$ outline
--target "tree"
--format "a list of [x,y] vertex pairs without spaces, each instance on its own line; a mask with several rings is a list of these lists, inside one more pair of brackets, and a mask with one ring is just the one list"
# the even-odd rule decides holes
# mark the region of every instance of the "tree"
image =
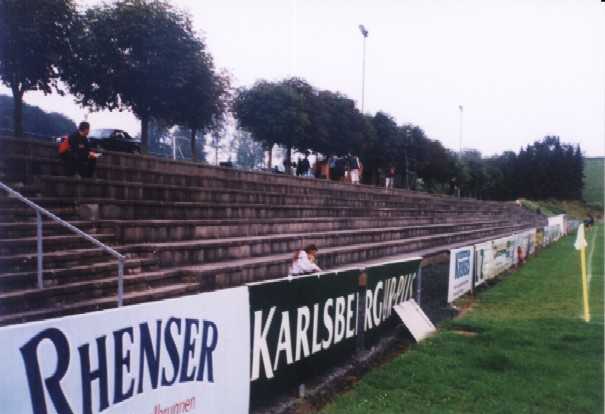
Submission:
[[[149,138],[149,153],[165,157],[172,157],[172,149],[170,132],[171,126],[164,120],[152,118],[149,122],[148,134]],[[140,140],[140,135],[138,137]]]
[[326,155],[333,155],[342,156],[348,154],[359,154],[364,143],[365,120],[362,114],[355,106],[355,102],[351,99],[342,94],[329,91],[321,91],[308,97],[305,105],[310,121],[310,125],[307,140],[308,148]]
[[206,160],[206,155],[204,150],[205,142],[205,135],[199,131],[196,131],[196,135],[193,140],[191,136],[191,130],[180,126],[175,128],[171,133],[172,138],[175,140],[175,144],[177,148],[177,159],[182,159],[205,162]]
[[197,50],[190,55],[191,60],[185,81],[177,94],[176,112],[173,117],[175,122],[188,128],[190,132],[190,141],[192,160],[197,161],[196,140],[197,132],[205,133],[213,128],[217,128],[222,121],[228,105],[229,77],[225,74],[218,74],[215,70],[212,58],[206,51],[203,42],[199,41],[196,46]]
[[261,144],[253,140],[250,133],[240,130],[238,130],[235,135],[234,140],[236,159],[236,163],[239,167],[247,169],[254,169],[261,168],[263,164],[263,160],[264,150]]
[[310,123],[308,114],[305,110],[305,97],[311,96],[312,88],[300,79],[293,78],[278,83],[265,81],[258,81],[252,88],[242,89],[237,94],[233,107],[235,115],[239,122],[241,128],[251,133],[255,140],[261,143],[266,150],[271,151],[275,144],[283,145],[287,150],[287,157],[291,157],[292,149],[305,150],[308,145],[308,130]]
[[[149,123],[152,118],[171,120],[182,107],[178,98],[190,80],[193,63],[199,57],[200,43],[192,29],[189,17],[164,1],[156,0],[121,0],[114,3],[97,6],[87,10],[85,16],[86,26],[74,33],[74,43],[78,46],[65,77],[70,89],[82,104],[98,109],[130,109],[141,121],[141,139],[143,151],[147,151],[149,130]],[[193,73],[198,74],[199,66],[195,65]]]
[[394,143],[397,139],[398,127],[392,116],[383,112],[378,112],[375,116],[368,118],[371,125],[371,132],[366,134],[367,138],[360,156],[364,169],[364,181],[369,183],[378,184],[378,169],[386,170],[390,164],[395,164],[395,157],[392,151]]
[[0,0],[0,79],[11,89],[14,101],[13,123],[15,136],[19,137],[23,135],[23,97],[26,91],[39,90],[49,94],[59,78],[59,68],[64,58],[71,53],[68,34],[74,26],[76,13],[72,0]]
[[214,127],[210,133],[210,141],[209,145],[214,151],[214,164],[218,166],[219,162],[218,159],[220,150],[225,149],[224,138],[226,131],[225,127],[224,122],[218,120]]

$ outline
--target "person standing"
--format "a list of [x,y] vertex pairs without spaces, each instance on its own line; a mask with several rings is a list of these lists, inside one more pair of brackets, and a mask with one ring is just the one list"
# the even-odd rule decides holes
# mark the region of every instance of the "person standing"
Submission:
[[305,156],[303,160],[300,161],[301,167],[301,175],[307,177],[311,176],[310,172],[311,168],[310,163],[308,157],[309,157],[309,153],[305,151]]
[[396,170],[394,166],[390,165],[386,172],[385,183],[385,188],[388,190],[392,190],[394,186],[394,179],[396,174]]
[[298,177],[303,176],[302,167],[303,169],[302,161],[299,157],[298,160],[296,164],[296,176]]
[[68,136],[60,145],[60,156],[63,162],[66,176],[72,176],[77,173],[80,177],[89,178],[93,176],[96,169],[96,159],[101,155],[94,151],[90,142],[87,138],[90,130],[90,124],[87,122],[81,122],[78,127],[77,131]]
[[351,183],[354,185],[358,185],[360,181],[360,175],[361,163],[358,157],[356,156],[351,156],[350,159],[350,173]]

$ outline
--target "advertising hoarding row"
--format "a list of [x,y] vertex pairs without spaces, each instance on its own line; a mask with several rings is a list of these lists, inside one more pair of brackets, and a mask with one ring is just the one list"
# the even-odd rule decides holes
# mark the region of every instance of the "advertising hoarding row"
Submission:
[[[415,295],[421,257],[408,260],[385,263],[365,268],[287,278],[212,292],[0,328],[1,369],[4,374],[0,379],[0,400],[5,412],[43,414],[139,413],[144,414],[193,413],[248,413],[250,407],[352,358],[358,346],[358,338],[362,331],[365,345],[372,346],[396,323],[392,306],[405,302]],[[359,286],[362,273],[365,286]]]
[[508,236],[462,248],[450,250],[449,284],[448,289],[448,303],[452,302],[457,298],[470,291],[473,286],[478,286],[504,272],[511,267],[516,265],[530,255],[535,253],[537,245],[541,246],[561,237],[557,225],[551,228],[532,229]]

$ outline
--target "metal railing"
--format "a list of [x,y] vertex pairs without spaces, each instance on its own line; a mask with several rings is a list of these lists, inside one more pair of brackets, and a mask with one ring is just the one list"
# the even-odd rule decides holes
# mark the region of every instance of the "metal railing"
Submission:
[[80,236],[116,258],[118,262],[118,275],[117,306],[123,306],[124,284],[124,272],[125,256],[69,223],[63,220],[49,211],[45,209],[3,183],[0,181],[0,189],[4,190],[12,197],[22,202],[36,211],[36,234],[37,256],[37,285],[39,289],[44,289],[43,266],[44,262],[43,247],[43,224],[42,217],[43,215],[47,217]]

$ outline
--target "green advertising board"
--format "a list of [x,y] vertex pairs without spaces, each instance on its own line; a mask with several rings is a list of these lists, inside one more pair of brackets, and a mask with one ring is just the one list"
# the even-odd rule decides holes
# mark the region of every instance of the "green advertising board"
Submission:
[[[364,269],[356,269],[298,277],[287,278],[249,286],[251,337],[251,400],[253,407],[270,399],[279,393],[304,383],[331,368],[350,360],[357,350],[359,330],[363,329],[365,346],[374,345],[394,324],[392,306],[412,298],[415,293],[415,283],[421,259],[409,260],[382,264]],[[360,285],[360,275],[367,274],[367,286]]]

